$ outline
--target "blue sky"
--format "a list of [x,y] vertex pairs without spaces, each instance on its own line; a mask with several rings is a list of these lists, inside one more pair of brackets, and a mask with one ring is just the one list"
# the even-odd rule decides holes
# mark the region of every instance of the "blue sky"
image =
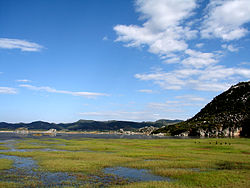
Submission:
[[152,121],[163,118],[168,119],[186,119],[192,117],[214,97],[240,81],[248,81],[250,77],[250,55],[249,51],[250,43],[250,0],[129,0],[125,1],[109,0],[71,0],[22,0],[0,0],[0,121],[15,122],[29,122],[39,120],[54,122],[71,122],[79,119]]

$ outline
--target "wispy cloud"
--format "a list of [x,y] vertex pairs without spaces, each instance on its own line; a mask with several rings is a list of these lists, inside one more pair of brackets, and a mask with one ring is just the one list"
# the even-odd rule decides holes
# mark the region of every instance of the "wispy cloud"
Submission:
[[242,62],[238,65],[250,65],[250,62]]
[[98,112],[84,112],[80,113],[81,116],[85,116],[89,118],[92,118],[102,120],[120,120],[137,121],[143,121],[148,120],[146,121],[152,120],[156,120],[161,118],[158,113],[154,113],[147,111],[100,111]]
[[202,106],[202,104],[200,103],[183,102],[180,101],[167,101],[163,103],[149,103],[148,106],[149,108],[154,109],[155,109],[167,112],[183,112],[183,109],[181,108],[188,106]]
[[25,79],[18,79],[20,80],[16,80],[16,82],[26,83],[31,82],[31,80]]
[[184,101],[197,101],[197,102],[201,101],[205,101],[206,99],[202,97],[191,95],[180,95],[182,96],[177,96],[174,98],[178,99],[182,99]]
[[142,90],[138,90],[138,92],[145,93],[153,93],[153,90],[147,89],[140,89]]
[[231,52],[235,52],[239,51],[239,48],[235,47],[234,46],[230,44],[231,45],[224,44],[223,43],[222,48],[229,50]]
[[197,90],[204,91],[223,91],[229,88],[231,84],[241,79],[250,79],[250,69],[240,68],[232,67],[234,68],[227,68],[223,66],[211,66],[204,69],[195,69],[187,68],[179,69],[172,71],[168,72],[160,71],[155,71],[150,73],[140,74],[135,74],[135,78],[142,80],[148,81],[152,81],[156,84],[160,86],[164,89],[179,90],[179,89],[190,88]]
[[0,87],[0,94],[16,94],[17,92],[18,91],[14,88],[6,87]]
[[195,45],[197,48],[202,48],[204,45],[204,43],[199,43]]
[[102,39],[103,41],[107,41],[108,39],[107,35],[106,37],[105,35]]
[[182,59],[182,64],[185,66],[190,66],[196,68],[201,68],[209,66],[217,63],[219,55],[214,53],[205,53],[189,49],[188,49],[184,52],[189,56],[183,60]]
[[4,38],[0,38],[0,48],[7,49],[20,49],[22,51],[28,51],[32,52],[39,51],[44,47],[36,43],[27,41],[25,40],[16,39]]
[[51,93],[55,93],[66,94],[74,96],[78,96],[90,98],[95,98],[99,96],[110,96],[107,94],[102,93],[86,92],[77,92],[62,90],[58,90],[47,86],[43,86],[39,87],[31,85],[26,84],[22,84],[18,86],[22,87],[32,90],[39,91],[43,91]]

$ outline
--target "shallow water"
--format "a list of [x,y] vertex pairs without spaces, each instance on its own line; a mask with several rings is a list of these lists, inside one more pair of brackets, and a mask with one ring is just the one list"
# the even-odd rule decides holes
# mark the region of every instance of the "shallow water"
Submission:
[[[13,161],[13,168],[4,171],[0,171],[0,181],[7,181],[22,182],[22,179],[27,179],[31,181],[41,182],[37,187],[62,187],[66,184],[76,186],[83,185],[86,183],[90,183],[94,185],[98,182],[98,186],[102,187],[106,187],[114,182],[118,185],[119,183],[123,184],[127,182],[142,181],[170,181],[170,179],[165,177],[157,176],[152,174],[148,171],[144,169],[136,169],[120,167],[112,168],[106,168],[103,170],[104,176],[94,175],[90,175],[87,180],[80,181],[74,176],[68,173],[60,172],[52,173],[54,172],[49,172],[39,171],[38,168],[37,162],[31,158],[27,157],[22,157],[7,155],[6,151],[7,152],[19,152],[42,151],[46,152],[55,151],[62,151],[73,152],[66,150],[61,150],[48,148],[34,149],[16,149],[15,146],[19,140],[23,138],[22,136],[18,137],[15,133],[9,133],[4,136],[0,133],[0,141],[1,145],[6,147],[9,149],[1,150],[0,158],[8,159]],[[92,137],[99,136],[108,136],[108,138],[113,138],[120,135],[87,135]],[[70,137],[70,139],[77,138],[77,136],[82,136],[82,134],[78,135],[68,135],[65,137]],[[96,152],[89,150],[83,150],[81,151],[72,151],[74,152]],[[5,139],[1,139],[1,135]],[[35,137],[38,139],[43,137]]]
[[[111,134],[88,134],[84,133],[74,134],[61,133],[57,133],[57,135],[53,138],[71,139],[89,138],[108,139],[167,139],[183,139],[196,138],[200,138],[198,137],[185,137],[167,136],[162,136],[144,135],[129,135]],[[38,136],[34,136],[31,134],[24,135],[13,133],[9,133],[11,132],[6,133],[0,132],[0,140],[20,139],[25,138],[32,138],[37,139],[46,138],[50,138],[52,137],[48,135]]]
[[26,157],[19,157],[17,156],[3,155],[1,153],[0,158],[8,159],[13,161],[13,168],[10,169],[5,171],[5,173],[14,175],[14,173],[18,179],[18,176],[28,176],[38,178],[38,180],[42,181],[43,185],[59,185],[66,181],[68,182],[72,182],[72,183],[76,182],[76,178],[74,176],[70,176],[68,173],[56,172],[57,173],[47,172],[37,171],[35,170],[39,168],[38,167],[36,163],[32,158]]
[[[14,177],[13,181],[18,181],[23,177],[30,177],[31,179],[32,180],[41,181],[43,186],[59,186],[63,184],[65,182],[70,182],[70,184],[74,184],[77,183],[76,178],[76,177],[69,175],[71,174],[60,172],[55,172],[57,173],[38,171],[38,166],[36,162],[36,161],[31,158],[27,157],[22,157],[14,156],[10,155],[0,154],[0,158],[8,159],[13,161],[13,168],[4,171],[4,175],[6,176],[10,175]],[[6,147],[10,148],[6,150],[0,150],[0,152],[24,152],[37,150],[42,151],[55,151],[57,150],[47,148],[43,149],[17,149],[13,146],[18,142],[14,140],[6,140],[0,142]],[[0,180],[5,180],[4,177],[0,177]]]
[[0,142],[0,143],[4,143],[1,145],[8,148],[9,149],[0,150],[0,152],[25,152],[40,151],[46,151],[44,152],[51,151],[69,151],[67,150],[63,150],[57,149],[47,148],[31,149],[19,149],[15,148],[14,144],[15,146],[16,142],[17,144],[18,142],[12,139],[10,140],[5,140]]
[[133,181],[171,181],[171,179],[166,177],[158,176],[151,173],[147,170],[143,169],[137,169],[121,167],[116,167],[112,168],[106,168],[104,169],[104,173],[109,174],[113,174],[120,177],[126,178]]

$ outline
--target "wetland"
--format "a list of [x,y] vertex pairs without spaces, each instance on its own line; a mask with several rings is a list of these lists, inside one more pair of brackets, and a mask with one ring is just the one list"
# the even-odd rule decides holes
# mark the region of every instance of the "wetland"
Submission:
[[185,139],[173,139],[167,138],[155,139],[151,137],[135,138],[119,138],[121,137],[102,138],[100,136],[90,136],[86,137],[76,136],[61,136],[53,137],[45,136],[41,137],[19,136],[15,134],[7,134],[1,133],[0,138],[0,187],[111,187],[123,187],[127,188],[140,187],[246,187],[250,187],[250,141],[246,138],[219,138],[199,139],[195,138]]

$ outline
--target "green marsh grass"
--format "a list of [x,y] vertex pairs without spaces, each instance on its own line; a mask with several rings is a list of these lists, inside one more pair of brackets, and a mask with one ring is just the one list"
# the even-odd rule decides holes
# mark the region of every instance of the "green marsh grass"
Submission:
[[5,159],[0,159],[0,170],[4,170],[12,168],[12,166],[13,162],[11,160]]
[[31,157],[38,162],[40,170],[55,172],[83,173],[86,177],[96,174],[101,174],[104,168],[119,166],[132,168],[145,169],[156,175],[170,177],[174,181],[168,182],[142,182],[132,183],[125,185],[115,185],[115,187],[125,187],[129,188],[138,187],[250,187],[250,139],[214,139],[160,139],[150,140],[128,139],[89,139],[67,140],[51,138],[46,140],[30,139],[24,139],[17,144],[17,148],[28,149],[33,147],[40,148],[48,148],[62,150],[66,151],[54,151],[46,152],[42,151],[22,152],[9,152],[8,155],[13,155],[27,157]]

